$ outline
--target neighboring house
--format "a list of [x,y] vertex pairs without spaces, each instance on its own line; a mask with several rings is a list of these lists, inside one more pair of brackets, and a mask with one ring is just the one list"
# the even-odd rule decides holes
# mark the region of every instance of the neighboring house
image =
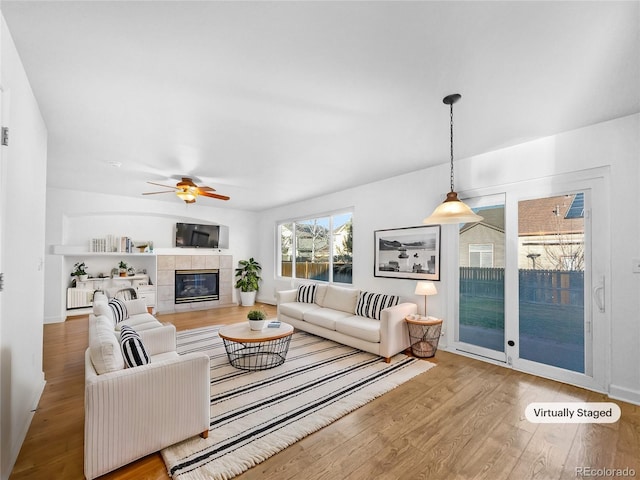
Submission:
[[459,238],[459,266],[464,267],[503,268],[505,264],[505,244],[504,235],[505,229],[504,206],[479,209],[478,214],[484,216],[481,222],[462,225]]
[[520,269],[573,270],[584,270],[584,193],[570,195],[550,197],[524,201],[519,202],[519,254],[518,265]]
[[[584,270],[584,193],[576,194],[528,200],[519,202],[518,249],[518,269]],[[505,229],[504,206],[481,209],[477,212],[485,218],[481,222],[463,225],[460,230],[459,251],[460,267],[504,268],[504,233]]]

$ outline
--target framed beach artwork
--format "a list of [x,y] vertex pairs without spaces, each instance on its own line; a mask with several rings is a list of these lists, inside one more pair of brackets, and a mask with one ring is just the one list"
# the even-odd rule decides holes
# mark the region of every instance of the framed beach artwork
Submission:
[[381,277],[439,281],[440,277],[440,225],[433,226],[421,226],[382,230],[374,231],[375,249],[375,259],[374,276]]

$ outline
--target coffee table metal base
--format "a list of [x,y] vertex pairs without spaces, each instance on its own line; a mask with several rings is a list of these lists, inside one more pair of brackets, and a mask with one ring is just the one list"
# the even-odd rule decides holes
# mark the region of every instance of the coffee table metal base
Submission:
[[276,339],[259,342],[239,342],[227,339],[223,339],[230,364],[236,368],[251,371],[263,370],[273,368],[283,364],[285,361],[291,339],[291,335],[285,337]]
[[250,330],[248,323],[234,324],[222,327],[218,332],[223,341],[230,365],[239,369],[254,371],[273,368],[282,365],[285,361],[294,328],[290,325],[282,322],[273,324],[274,328],[265,328],[259,331]]

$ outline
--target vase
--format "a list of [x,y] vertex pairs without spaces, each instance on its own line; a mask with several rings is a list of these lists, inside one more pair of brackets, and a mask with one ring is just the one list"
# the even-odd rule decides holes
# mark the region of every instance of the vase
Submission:
[[250,329],[255,331],[259,331],[263,330],[266,320],[250,320],[249,318],[248,322],[249,322]]
[[240,291],[240,297],[241,305],[244,306],[253,306],[255,303],[256,291],[246,292],[244,292]]

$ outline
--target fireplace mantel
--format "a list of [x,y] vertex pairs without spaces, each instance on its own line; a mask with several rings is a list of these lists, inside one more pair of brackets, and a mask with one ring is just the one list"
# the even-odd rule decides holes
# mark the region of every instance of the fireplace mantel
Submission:
[[[233,298],[233,260],[231,255],[191,255],[177,254],[175,255],[157,255],[157,312],[161,314],[195,310],[199,310],[234,305]],[[175,304],[175,270],[202,270],[205,269],[219,269],[219,298],[216,300]]]

